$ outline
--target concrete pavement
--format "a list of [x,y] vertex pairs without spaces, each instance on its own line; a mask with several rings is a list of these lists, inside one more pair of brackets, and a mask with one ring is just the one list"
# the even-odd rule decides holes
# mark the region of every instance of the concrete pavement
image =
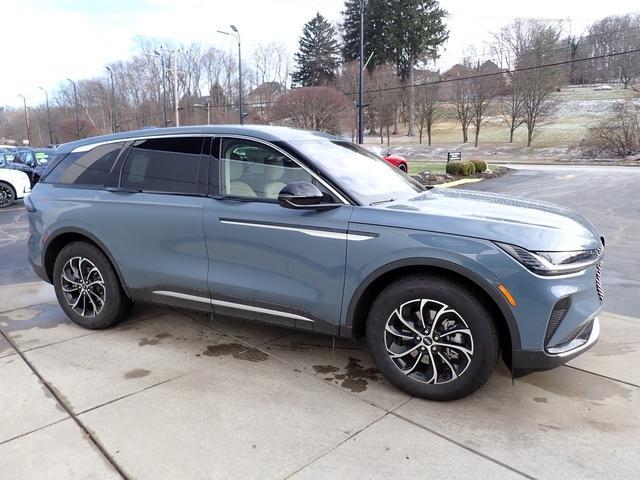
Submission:
[[592,350],[558,370],[517,379],[514,386],[506,369],[500,366],[483,388],[473,396],[456,402],[434,403],[412,398],[382,380],[362,344],[271,327],[138,304],[127,321],[106,331],[86,331],[72,324],[59,309],[49,285],[35,284],[0,287],[0,305],[9,306],[0,313],[0,433],[0,479],[79,478],[157,478],[386,478],[408,475],[436,478],[598,478],[635,479],[640,468],[640,321],[609,313],[602,316],[602,339]]

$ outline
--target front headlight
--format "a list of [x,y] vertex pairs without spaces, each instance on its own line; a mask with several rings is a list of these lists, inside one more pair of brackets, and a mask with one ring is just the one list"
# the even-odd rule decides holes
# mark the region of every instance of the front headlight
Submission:
[[541,251],[533,252],[514,245],[500,243],[496,242],[499,247],[518,261],[534,273],[545,276],[562,275],[581,271],[596,263],[600,257],[597,249],[577,251],[555,252],[549,252]]

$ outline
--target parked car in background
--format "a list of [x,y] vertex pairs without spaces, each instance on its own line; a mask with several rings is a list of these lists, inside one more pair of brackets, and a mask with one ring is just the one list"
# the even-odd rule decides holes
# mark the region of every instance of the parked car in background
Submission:
[[31,191],[31,186],[29,178],[25,173],[18,171],[5,168],[0,168],[0,209],[11,206],[17,200],[23,198]]
[[134,301],[152,302],[331,335],[364,338],[378,369],[389,381],[410,394],[436,400],[449,400],[468,395],[486,382],[494,368],[500,351],[515,376],[559,366],[590,348],[598,338],[602,296],[601,278],[604,241],[588,220],[569,209],[538,201],[479,192],[425,187],[356,144],[329,135],[286,128],[253,125],[184,127],[124,132],[60,145],[57,158],[25,201],[30,226],[29,259],[37,276],[54,285],[59,304],[69,318],[85,328],[104,329],[125,318]]
[[408,171],[408,162],[404,157],[393,155],[388,151],[378,146],[367,146],[366,149],[378,157],[382,158],[390,164],[398,168],[407,174]]
[[8,168],[8,164],[12,161],[15,156],[15,151],[14,149],[4,148],[0,148],[0,168]]
[[32,186],[37,183],[49,164],[55,156],[55,149],[25,149],[16,152],[13,159],[8,163],[8,167],[12,169],[19,170],[27,174],[30,180]]

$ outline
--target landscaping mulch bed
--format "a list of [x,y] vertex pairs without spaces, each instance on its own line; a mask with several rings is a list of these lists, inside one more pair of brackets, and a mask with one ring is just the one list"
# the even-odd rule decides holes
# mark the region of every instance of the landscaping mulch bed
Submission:
[[455,175],[444,173],[432,173],[427,170],[420,172],[417,175],[413,175],[414,180],[415,179],[424,185],[437,185],[463,179],[470,179],[474,178],[489,179],[503,176],[509,173],[511,169],[503,166],[498,166],[494,165],[487,171],[467,176]]

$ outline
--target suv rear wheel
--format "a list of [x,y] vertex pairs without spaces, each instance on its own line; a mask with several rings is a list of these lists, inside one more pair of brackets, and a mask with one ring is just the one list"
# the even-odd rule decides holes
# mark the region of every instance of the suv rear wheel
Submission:
[[475,391],[485,383],[496,365],[499,345],[495,324],[483,304],[472,291],[457,283],[439,276],[418,275],[404,278],[391,284],[382,291],[371,307],[367,322],[367,343],[376,366],[389,381],[409,394],[427,399],[444,401],[463,397]]
[[80,326],[90,329],[101,329],[109,327],[123,318],[129,311],[132,305],[131,301],[125,295],[113,268],[109,261],[101,251],[91,244],[84,242],[73,242],[62,249],[56,259],[53,271],[53,281],[58,302],[68,317]]

